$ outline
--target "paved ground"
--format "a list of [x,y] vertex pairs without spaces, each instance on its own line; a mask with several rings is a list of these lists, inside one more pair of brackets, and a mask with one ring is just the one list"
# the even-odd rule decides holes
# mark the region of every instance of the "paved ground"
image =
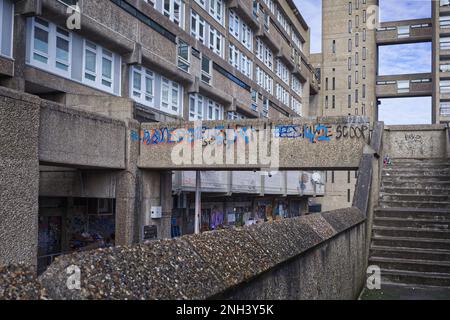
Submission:
[[386,285],[382,285],[381,290],[371,290],[365,289],[361,295],[360,300],[450,300],[450,288],[429,287],[417,286],[393,285]]

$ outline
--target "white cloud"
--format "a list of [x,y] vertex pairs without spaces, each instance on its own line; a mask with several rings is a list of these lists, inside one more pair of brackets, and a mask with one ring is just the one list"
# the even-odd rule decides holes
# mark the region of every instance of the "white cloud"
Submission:
[[389,46],[383,46],[379,47],[379,75],[385,75],[401,74],[422,73],[431,72],[432,58],[432,52],[431,43],[418,43],[416,44],[408,44]]

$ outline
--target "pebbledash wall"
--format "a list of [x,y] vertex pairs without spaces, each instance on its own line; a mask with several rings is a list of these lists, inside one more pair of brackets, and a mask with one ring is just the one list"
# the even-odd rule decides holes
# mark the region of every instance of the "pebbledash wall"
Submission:
[[[365,283],[366,264],[365,241],[365,217],[357,207],[290,219],[275,223],[267,223],[250,227],[211,232],[129,247],[118,247],[68,255],[59,257],[39,279],[50,299],[243,299],[356,299]],[[68,290],[66,270],[70,265],[80,267],[81,290]]]

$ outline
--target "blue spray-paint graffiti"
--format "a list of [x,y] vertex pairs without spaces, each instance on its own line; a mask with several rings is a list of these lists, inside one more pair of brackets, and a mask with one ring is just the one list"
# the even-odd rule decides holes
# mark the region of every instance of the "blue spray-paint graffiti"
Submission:
[[301,138],[307,139],[311,143],[326,142],[330,141],[333,134],[331,125],[318,124],[314,126],[303,126],[289,125],[277,126],[275,129],[275,137],[278,138],[296,139]]

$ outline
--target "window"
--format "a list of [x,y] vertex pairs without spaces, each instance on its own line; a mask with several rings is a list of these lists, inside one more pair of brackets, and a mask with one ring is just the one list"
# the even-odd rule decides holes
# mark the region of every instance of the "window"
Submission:
[[161,110],[165,111],[172,114],[181,114],[182,106],[182,87],[177,83],[163,77],[162,76],[161,85]]
[[280,8],[278,6],[277,11],[277,19],[281,26],[288,35],[292,34],[291,33],[291,27],[287,18]]
[[209,36],[209,48],[214,52],[221,57],[223,57],[223,38],[222,34],[217,31],[217,30],[210,26],[209,27],[209,31],[210,29]]
[[71,63],[71,33],[58,27],[55,25],[37,17],[32,20],[32,49],[31,58],[32,64],[47,71],[66,77],[70,77]]
[[190,63],[189,54],[189,45],[185,42],[179,39],[178,44],[178,68],[186,72],[189,72]]
[[333,40],[332,43],[332,53],[336,53],[336,40]]
[[300,81],[297,77],[293,76],[292,79],[292,89],[297,95],[301,97],[302,96],[302,92],[303,90],[302,85]]
[[288,69],[287,69],[286,65],[279,60],[277,60],[277,76],[284,82],[289,85],[289,78],[290,78]]
[[302,115],[302,103],[296,99],[297,98],[292,97],[292,101],[291,106],[292,110],[296,112],[297,114]]
[[328,109],[329,101],[328,96],[326,96],[325,99],[325,109]]
[[9,0],[0,0],[0,56],[4,56],[7,57],[12,58],[13,26],[14,12],[14,7],[13,3]]
[[205,44],[205,32],[206,34],[205,27],[205,20],[194,11],[192,11],[191,14],[191,35],[202,43]]
[[271,70],[273,70],[273,53],[263,41],[259,38],[257,38],[256,42],[257,46],[257,50],[256,54],[257,58],[261,61]]
[[332,99],[332,108],[335,109],[336,105],[336,98],[333,94]]
[[290,99],[290,95],[288,91],[281,85],[277,83],[276,86],[276,95],[277,99],[285,105],[289,107]]
[[211,84],[212,72],[211,63],[210,59],[203,55],[202,56],[202,65],[201,63],[202,69],[201,80],[206,83],[209,84]]
[[367,56],[367,51],[366,47],[363,47],[362,52],[362,59],[365,60],[366,60]]
[[253,50],[253,33],[249,26],[240,19],[238,15],[231,9],[229,12],[229,29],[230,33],[248,49],[251,51]]
[[355,33],[355,47],[358,47],[359,45],[359,33]]
[[253,77],[253,62],[246,55],[241,52],[232,44],[230,44],[229,47],[229,63],[233,66],[239,71],[241,72],[248,77],[252,79]]
[[[81,38],[77,43],[77,47],[73,49],[73,34],[70,32],[59,27],[52,23],[37,17],[27,19],[27,39],[29,39],[26,49],[27,63],[33,66],[62,77],[67,78],[115,95],[120,95],[121,67],[121,57],[113,52],[102,47],[86,39]],[[76,59],[72,59],[74,55],[76,55]]]
[[167,17],[177,25],[183,28],[184,25],[183,20],[183,13],[184,11],[183,4],[182,0],[163,0],[163,14]]
[[349,39],[348,42],[348,52],[352,52],[352,39]]
[[273,94],[273,78],[259,67],[258,65],[256,68],[256,81],[258,85],[271,94]]
[[335,90],[336,88],[336,79],[334,76],[332,79],[332,90]]
[[350,33],[351,35],[352,31],[352,20],[349,20],[348,23],[348,33]]
[[348,59],[348,71],[351,71],[352,69],[352,59],[350,56]]
[[83,77],[84,81],[94,86],[102,89],[108,91],[112,91],[113,89],[112,85],[113,77],[112,72],[113,58],[113,54],[109,51],[85,39],[84,44],[84,68]]
[[209,12],[212,17],[221,24],[223,24],[224,6],[223,0],[210,0],[209,8]]
[[352,97],[350,93],[348,96],[348,108],[351,108],[352,101]]
[[191,94],[189,97],[189,121],[204,120],[224,120],[224,107],[220,104],[199,94]]
[[352,2],[349,2],[348,5],[348,12],[350,16],[352,13]]
[[299,35],[295,32],[292,33],[292,37],[293,43],[301,50],[299,51],[303,51],[303,42],[301,40]]
[[130,84],[131,92],[131,98],[140,103],[147,106],[154,107],[154,74],[152,71],[140,66],[132,66],[131,71],[131,86]]
[[351,75],[349,75],[348,78],[348,89],[351,89],[352,84]]

